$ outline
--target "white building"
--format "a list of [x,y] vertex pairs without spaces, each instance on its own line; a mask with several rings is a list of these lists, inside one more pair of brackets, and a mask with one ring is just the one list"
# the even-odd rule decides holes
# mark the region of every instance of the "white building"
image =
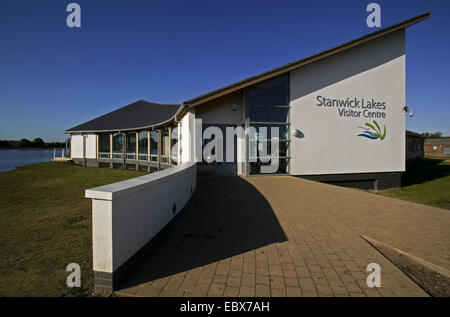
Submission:
[[[181,163],[198,160],[198,173],[212,173],[250,175],[271,173],[292,175],[322,181],[368,188],[386,188],[400,186],[400,174],[405,170],[405,67],[405,28],[430,17],[427,13],[309,57],[288,64],[189,100],[179,105],[161,105],[142,100],[65,131],[71,135],[71,156],[74,161],[90,166],[135,168],[150,171],[162,169]],[[230,133],[231,128],[239,127],[247,132],[239,137]],[[256,128],[257,134],[252,133],[251,127]],[[267,128],[267,135],[259,128]]]

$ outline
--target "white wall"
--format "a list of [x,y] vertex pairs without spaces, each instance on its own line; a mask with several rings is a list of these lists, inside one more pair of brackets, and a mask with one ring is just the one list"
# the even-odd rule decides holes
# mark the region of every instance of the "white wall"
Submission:
[[[291,132],[295,129],[299,129],[303,135],[298,138],[291,135],[291,157],[290,174],[297,175],[404,171],[405,161],[405,119],[402,110],[405,105],[405,46],[404,31],[399,31],[364,45],[291,72],[290,76],[291,94],[290,110]],[[357,136],[364,131],[358,128],[367,122],[372,123],[373,119],[361,117],[340,117],[337,108],[331,107],[317,106],[317,96],[336,99],[357,98],[367,101],[373,99],[386,104],[386,119],[375,119],[382,127],[386,126],[386,136],[384,140],[373,140]],[[360,112],[365,109],[352,109]]]
[[[81,135],[72,135],[71,138],[71,157],[74,158],[83,158],[83,136]],[[86,158],[90,158],[95,159],[96,157],[97,146],[96,143],[97,142],[95,134],[90,134],[86,135]]]
[[[112,273],[123,264],[157,234],[185,205],[189,200],[196,187],[196,163],[186,163],[154,173],[121,182],[86,190],[85,197],[93,199],[93,261],[94,271],[108,272]],[[172,213],[173,204],[176,204],[176,214]]]
[[[243,98],[242,91],[234,93],[215,99],[204,104],[196,107],[195,114],[197,119],[202,119],[204,124],[228,124],[233,125],[242,124],[244,120],[244,113]],[[233,106],[234,105],[235,109],[233,112]]]
[[95,159],[97,155],[97,144],[96,146],[97,139],[95,134],[88,134],[86,138],[86,158],[88,158]]
[[71,158],[83,158],[83,137],[80,135],[71,135]]

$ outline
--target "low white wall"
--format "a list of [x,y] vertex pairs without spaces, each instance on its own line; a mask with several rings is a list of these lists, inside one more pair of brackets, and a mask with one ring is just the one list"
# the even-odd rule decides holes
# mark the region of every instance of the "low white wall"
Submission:
[[[196,164],[191,162],[169,168],[155,173],[108,185],[86,190],[85,197],[92,198],[93,218],[93,263],[94,271],[98,271],[112,273],[116,270],[156,235],[185,205],[189,200],[196,187]],[[173,213],[174,203],[177,211]]]

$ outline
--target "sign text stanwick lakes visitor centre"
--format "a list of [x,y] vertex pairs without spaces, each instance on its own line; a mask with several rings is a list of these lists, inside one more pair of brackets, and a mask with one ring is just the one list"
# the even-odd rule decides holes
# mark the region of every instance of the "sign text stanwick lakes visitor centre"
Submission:
[[386,118],[386,112],[387,106],[385,102],[381,102],[373,99],[367,100],[360,98],[332,99],[321,96],[317,96],[317,106],[324,108],[336,108],[338,112],[340,117],[352,117],[357,118],[361,117],[370,118]]

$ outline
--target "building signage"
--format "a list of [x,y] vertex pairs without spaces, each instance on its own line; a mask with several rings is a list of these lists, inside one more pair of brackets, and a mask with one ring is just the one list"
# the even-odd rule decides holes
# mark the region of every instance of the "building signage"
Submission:
[[[374,99],[354,98],[339,99],[327,98],[320,95],[316,97],[317,102],[316,106],[325,109],[335,108],[340,118],[357,118],[380,119],[386,119],[387,115],[386,113],[387,107],[386,102],[380,101]],[[375,140],[375,139],[384,140],[386,133],[386,128],[383,124],[383,129],[381,129],[380,125],[375,119],[371,122],[366,122],[363,126],[359,126],[363,131],[359,134],[357,136]]]
[[358,127],[363,130],[363,132],[359,134],[358,135],[358,136],[363,137],[370,139],[377,139],[384,140],[384,139],[386,135],[386,128],[387,127],[383,126],[384,129],[382,130],[376,120],[373,120],[373,123],[365,123],[365,127]]
[[317,96],[317,106],[323,109],[332,108],[338,109],[337,110],[339,117],[348,118],[358,118],[362,117],[367,118],[372,118],[385,119],[387,116],[386,112],[387,106],[386,102],[378,101],[372,98],[372,99],[367,100],[363,98],[360,99],[358,98],[334,99],[321,96]]

